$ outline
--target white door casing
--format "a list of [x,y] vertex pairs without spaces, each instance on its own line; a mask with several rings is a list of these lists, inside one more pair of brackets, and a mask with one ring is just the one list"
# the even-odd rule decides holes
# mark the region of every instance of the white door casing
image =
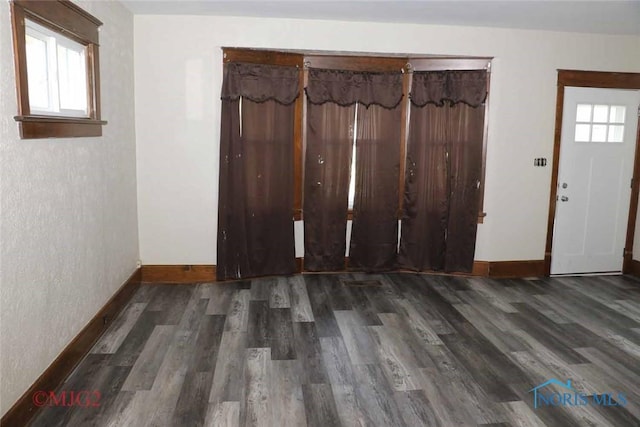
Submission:
[[551,264],[551,274],[570,274],[612,272],[621,272],[627,228],[636,139],[640,91],[635,90],[565,87],[564,98],[556,209],[554,225]]

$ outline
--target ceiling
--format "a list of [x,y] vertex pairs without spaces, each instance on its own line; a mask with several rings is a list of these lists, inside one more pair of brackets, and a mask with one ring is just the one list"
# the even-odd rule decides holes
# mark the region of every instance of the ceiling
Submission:
[[507,1],[479,0],[347,1],[317,1],[311,0],[280,1],[156,0],[124,0],[124,4],[135,14],[213,15],[337,20],[475,26],[612,34],[640,35],[640,0],[586,0],[582,1],[560,0],[513,0]]

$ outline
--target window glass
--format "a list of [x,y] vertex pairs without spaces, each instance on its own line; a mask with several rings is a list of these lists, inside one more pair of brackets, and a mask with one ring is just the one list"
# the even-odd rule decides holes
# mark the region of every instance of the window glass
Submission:
[[592,132],[591,139],[592,142],[606,142],[607,138],[607,125],[594,124],[592,128]]
[[26,38],[26,44],[27,62],[29,66],[28,78],[29,96],[31,108],[36,109],[49,109],[49,95],[47,73],[47,46],[46,42],[27,33]]
[[84,49],[79,50],[60,45],[58,45],[58,76],[60,92],[60,109],[82,111],[86,114],[87,105],[86,82],[86,65]]
[[591,121],[598,123],[606,123],[608,120],[608,105],[594,105],[593,108],[593,120]]
[[622,125],[610,125],[609,128],[608,138],[607,141],[610,142],[623,142],[624,130],[624,126]]
[[612,123],[624,123],[625,120],[626,108],[625,106],[611,106],[610,111],[610,117],[609,121]]
[[356,175],[356,153],[357,133],[358,111],[359,106],[357,102],[355,108],[353,127],[351,131],[353,135],[352,144],[352,155],[351,168],[349,189],[348,198],[348,207],[351,211],[354,206],[355,197]]
[[589,142],[590,140],[590,124],[576,124],[575,133],[575,141],[580,142]]
[[590,122],[591,120],[591,112],[592,106],[589,104],[578,104],[577,106],[576,119],[577,122]]

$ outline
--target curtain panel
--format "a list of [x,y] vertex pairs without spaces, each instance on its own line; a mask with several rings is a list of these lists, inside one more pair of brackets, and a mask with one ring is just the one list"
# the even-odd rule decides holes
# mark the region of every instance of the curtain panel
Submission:
[[438,271],[444,269],[444,257],[446,250],[446,231],[448,223],[448,197],[450,192],[448,176],[446,139],[448,118],[447,109],[426,104],[423,108],[412,105],[410,113],[410,123],[407,152],[405,190],[403,201],[403,211],[399,252],[399,264],[404,268],[421,271],[428,270]]
[[225,64],[222,96],[217,255],[217,280],[234,279],[267,275],[287,275],[295,272],[295,250],[292,211],[293,203],[293,162],[294,102],[298,95],[298,70],[292,67],[232,63]]
[[363,109],[358,105],[356,149],[356,189],[353,210],[353,217],[349,256],[349,268],[356,270],[363,270],[369,272],[389,270],[396,267],[398,236],[398,189],[400,162],[401,110],[400,106],[390,109],[375,105]]
[[349,180],[351,168],[355,105],[343,106],[328,102],[320,105],[308,104],[307,111],[307,143],[305,161],[304,196],[303,204],[304,218],[304,269],[310,271],[342,271],[345,266],[346,234]]
[[485,109],[480,106],[474,108],[464,104],[459,104],[449,109],[449,169],[451,177],[450,185],[451,189],[449,204],[449,214],[447,230],[447,247],[444,267],[446,271],[471,272],[474,258],[479,208],[480,194],[479,184],[482,178],[482,159]]
[[[353,226],[350,249],[350,267],[372,272],[395,267],[397,239],[397,184],[399,177],[400,103],[402,99],[402,72],[374,73],[319,69],[310,69],[306,91],[308,102],[308,123],[304,189],[305,269],[312,271],[332,271],[344,269],[349,184],[354,136],[356,140],[356,192],[353,213]],[[359,122],[355,124],[356,108]]]
[[451,272],[471,272],[474,258],[481,173],[484,124],[484,105],[487,95],[487,72],[483,70],[461,71],[414,72],[412,85],[410,126],[407,151],[407,164],[399,259],[399,264],[404,268],[421,271],[427,270]]

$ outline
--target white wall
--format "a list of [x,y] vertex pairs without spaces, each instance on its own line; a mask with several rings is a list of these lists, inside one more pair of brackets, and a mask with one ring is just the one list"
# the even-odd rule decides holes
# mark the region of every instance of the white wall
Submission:
[[[640,71],[640,38],[551,32],[442,26],[227,17],[159,16],[135,16],[136,119],[138,160],[138,199],[141,260],[146,264],[213,264],[216,260],[217,193],[220,103],[219,99],[222,77],[221,46],[429,54],[493,56],[485,202],[486,218],[478,233],[476,260],[544,259],[551,166],[534,168],[534,157],[552,158],[557,68],[617,71]],[[297,233],[298,255],[301,248],[301,233]]]
[[135,270],[138,252],[133,82],[133,16],[119,3],[107,2],[81,3],[82,7],[104,22],[100,35],[102,107],[103,116],[108,122],[101,138],[20,140],[13,116],[17,114],[9,3],[0,1],[0,210],[0,335],[0,414],[4,414]]

